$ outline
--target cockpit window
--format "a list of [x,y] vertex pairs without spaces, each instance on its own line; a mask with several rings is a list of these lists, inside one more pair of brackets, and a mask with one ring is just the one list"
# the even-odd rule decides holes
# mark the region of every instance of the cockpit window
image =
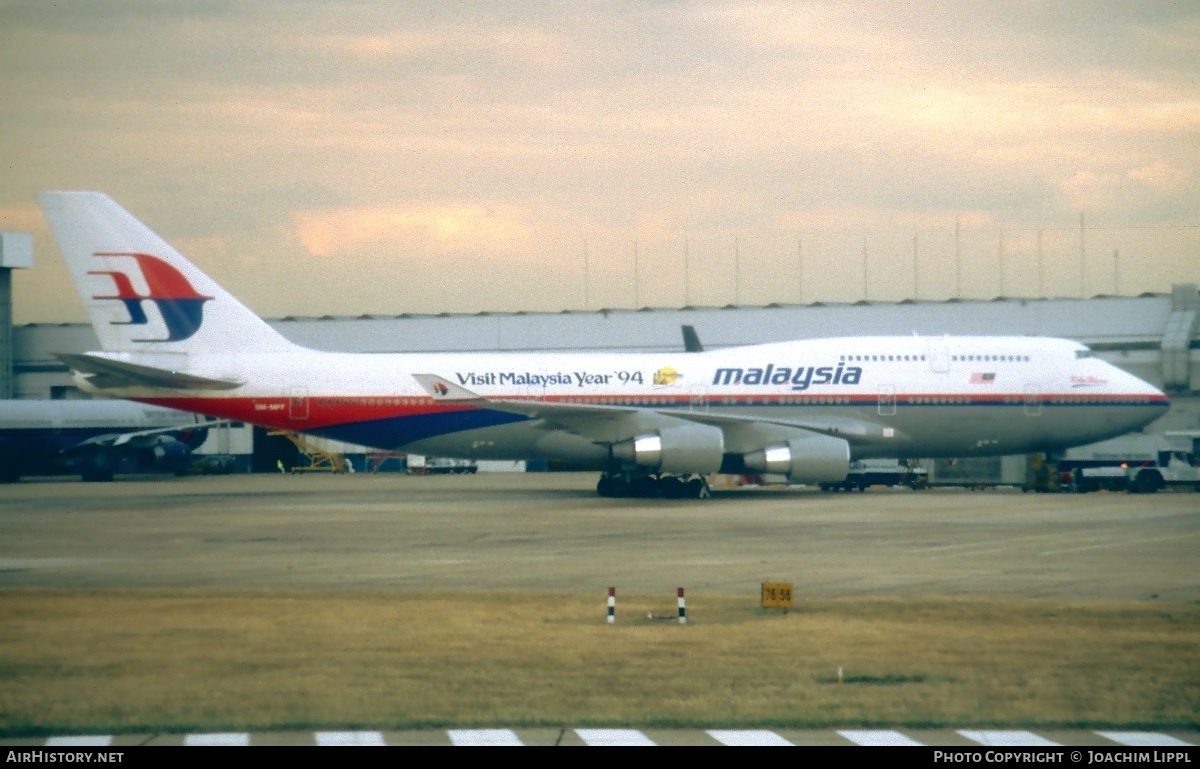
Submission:
[[1095,357],[1095,352],[1089,349],[1085,349],[1075,350],[1075,359],[1082,359]]

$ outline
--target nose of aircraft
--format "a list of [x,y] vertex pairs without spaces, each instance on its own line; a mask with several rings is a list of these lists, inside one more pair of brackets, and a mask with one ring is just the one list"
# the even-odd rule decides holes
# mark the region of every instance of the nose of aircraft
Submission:
[[1150,423],[1164,415],[1170,409],[1170,401],[1168,397],[1162,390],[1148,382],[1119,369],[1113,368],[1121,374],[1126,391],[1132,395],[1134,409],[1131,415],[1131,423],[1130,430],[1138,429]]

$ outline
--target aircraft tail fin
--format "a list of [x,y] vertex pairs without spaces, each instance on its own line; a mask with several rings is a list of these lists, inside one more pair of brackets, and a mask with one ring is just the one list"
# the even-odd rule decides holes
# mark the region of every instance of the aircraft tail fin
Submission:
[[220,353],[285,351],[295,347],[141,222],[106,195],[96,192],[46,192],[37,196],[105,352]]

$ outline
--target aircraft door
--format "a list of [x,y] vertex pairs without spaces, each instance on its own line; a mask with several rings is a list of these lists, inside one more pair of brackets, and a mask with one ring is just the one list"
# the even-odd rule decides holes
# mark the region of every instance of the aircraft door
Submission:
[[307,388],[301,387],[290,388],[288,395],[289,401],[289,418],[293,420],[307,420],[309,416],[309,401]]
[[878,393],[878,414],[882,416],[891,416],[896,414],[895,385],[888,385],[880,385]]
[[949,371],[949,361],[948,346],[945,338],[939,339],[931,339],[927,341],[927,360],[930,371],[936,373],[945,373]]
[[535,369],[531,367],[527,371],[529,378],[524,387],[524,394],[527,400],[536,401],[542,401],[546,400],[546,387],[544,383],[545,369],[539,367]]
[[698,413],[705,413],[709,410],[708,395],[708,387],[704,386],[693,388],[689,388],[688,401],[688,411]]

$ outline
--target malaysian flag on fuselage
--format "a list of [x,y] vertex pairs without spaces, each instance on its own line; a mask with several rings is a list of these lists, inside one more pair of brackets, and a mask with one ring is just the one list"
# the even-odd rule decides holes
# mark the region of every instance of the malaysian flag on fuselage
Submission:
[[990,372],[986,373],[973,373],[969,381],[973,384],[993,384],[995,379],[995,373]]

